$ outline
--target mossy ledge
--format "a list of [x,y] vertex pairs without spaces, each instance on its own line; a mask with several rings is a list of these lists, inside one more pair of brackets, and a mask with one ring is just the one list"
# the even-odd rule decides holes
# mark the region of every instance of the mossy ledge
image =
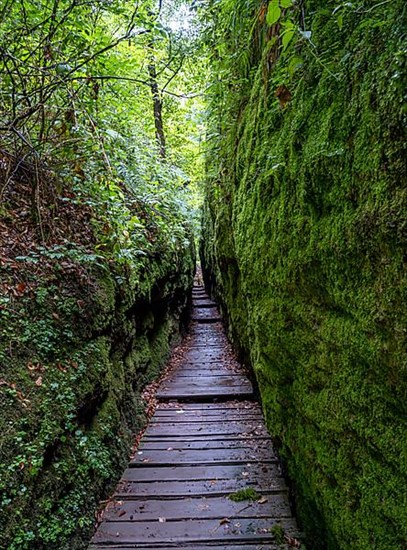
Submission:
[[[406,473],[406,300],[405,267],[406,223],[405,108],[401,76],[405,70],[405,43],[406,5],[401,0],[393,2],[345,4],[334,13],[336,2],[303,2],[302,22],[312,33],[312,44],[304,34],[275,62],[270,54],[270,34],[264,21],[247,27],[247,38],[252,45],[249,69],[241,70],[240,80],[223,93],[222,112],[212,109],[220,138],[213,156],[208,159],[208,179],[203,220],[204,228],[201,253],[207,287],[218,298],[227,321],[231,338],[254,368],[268,426],[278,444],[294,488],[301,527],[305,530],[310,548],[398,550],[407,542]],[[231,71],[236,71],[239,57],[233,36],[224,36],[223,52],[231,53]],[[283,84],[289,92],[284,109],[277,100],[276,91]],[[295,71],[288,70],[294,56],[300,57]]]
[[1,479],[0,547],[10,550],[39,549],[73,550],[86,548],[92,532],[99,500],[109,495],[127,462],[134,435],[146,422],[140,395],[143,387],[158,376],[173,344],[179,339],[186,312],[187,300],[192,283],[195,259],[192,245],[174,252],[167,250],[144,261],[142,273],[105,263],[98,267],[78,268],[79,272],[61,273],[61,266],[55,262],[32,292],[28,281],[24,292],[4,308],[1,328],[0,353],[2,366],[1,395]]

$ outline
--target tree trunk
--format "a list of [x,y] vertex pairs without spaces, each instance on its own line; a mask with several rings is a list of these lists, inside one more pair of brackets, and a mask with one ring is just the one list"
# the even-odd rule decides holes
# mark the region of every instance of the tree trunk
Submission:
[[162,114],[162,101],[158,85],[155,61],[153,53],[151,53],[149,61],[148,70],[150,78],[150,85],[153,101],[153,105],[155,129],[156,138],[161,158],[166,159],[166,145]]

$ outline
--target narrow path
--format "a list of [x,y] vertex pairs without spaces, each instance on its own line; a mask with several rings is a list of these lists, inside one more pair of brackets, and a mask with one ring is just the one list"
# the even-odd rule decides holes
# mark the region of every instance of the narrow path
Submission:
[[[208,297],[202,287],[194,287],[192,324],[188,345],[180,365],[163,383],[157,394],[160,403],[140,444],[138,452],[125,471],[114,496],[92,541],[89,550],[115,548],[124,550],[137,549],[169,548],[249,550],[293,548],[297,543],[298,530],[289,507],[287,489],[258,405],[253,400],[253,387],[229,351],[216,306]],[[233,501],[233,497],[244,496],[240,490],[250,488],[255,491],[254,500]]]

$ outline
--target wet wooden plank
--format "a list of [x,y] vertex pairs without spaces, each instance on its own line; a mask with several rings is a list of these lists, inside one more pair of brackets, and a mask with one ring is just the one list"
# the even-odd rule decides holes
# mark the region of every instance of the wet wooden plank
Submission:
[[164,403],[158,404],[159,410],[171,410],[171,409],[175,410],[180,408],[186,411],[194,411],[207,412],[211,414],[212,412],[222,410],[222,411],[233,410],[245,410],[252,409],[261,410],[260,405],[253,401],[235,401],[231,400],[223,403],[202,403],[162,404]]
[[244,518],[234,519],[227,523],[217,519],[194,519],[175,521],[164,521],[138,522],[135,530],[133,522],[126,521],[118,522],[105,522],[101,524],[94,538],[94,542],[117,542],[119,538],[124,543],[143,542],[167,543],[172,542],[180,543],[184,541],[199,543],[209,541],[227,543],[237,541],[251,542],[260,540],[273,541],[274,537],[272,533],[273,526],[280,525],[286,533],[298,534],[295,522],[289,518],[257,518],[256,520]]
[[275,460],[274,462],[263,463],[253,462],[230,464],[209,464],[188,466],[184,465],[164,465],[150,464],[147,468],[142,464],[138,466],[127,468],[123,474],[122,480],[127,482],[170,481],[188,482],[195,481],[227,480],[244,479],[251,483],[255,482],[263,485],[266,490],[268,477],[273,476],[277,478],[281,478],[279,467]]
[[254,391],[249,387],[237,387],[235,388],[216,389],[206,390],[207,389],[201,390],[197,389],[193,390],[189,390],[186,388],[183,390],[161,390],[157,392],[157,399],[170,400],[174,399],[186,401],[194,399],[199,400],[206,401],[210,399],[226,399],[238,397],[246,398],[252,396]]
[[182,481],[172,480],[161,481],[149,480],[144,482],[140,481],[134,483],[122,481],[119,485],[115,494],[115,498],[119,500],[139,498],[161,498],[172,497],[185,498],[193,496],[207,497],[208,496],[225,496],[245,488],[252,488],[261,495],[272,492],[285,493],[287,490],[284,480],[280,477],[276,477],[268,480],[266,484],[254,479],[239,477],[231,479],[189,480]]
[[[177,383],[182,383],[184,386],[189,383],[191,379],[195,381],[195,383],[199,383],[201,379],[213,377],[215,379],[214,382],[217,385],[222,382],[222,379],[228,377],[232,377],[236,380],[243,375],[236,373],[231,367],[230,369],[224,368],[220,369],[209,369],[201,371],[194,369],[180,369],[180,370],[176,379],[172,374],[168,379]],[[243,379],[242,383],[247,383],[247,379]]]
[[[180,436],[172,435],[165,436],[161,435],[156,436],[154,435],[149,436],[145,435],[143,439],[146,443],[161,443],[165,444],[169,447],[183,443],[194,443],[198,444],[208,440],[208,436],[204,434],[202,435],[185,436],[185,435]],[[222,441],[228,442],[233,441],[253,441],[253,444],[259,442],[270,441],[270,436],[257,436],[250,434],[220,434],[218,435],[211,435],[210,439],[216,444],[217,442]]]
[[221,362],[225,361],[226,357],[225,351],[223,349],[213,350],[209,349],[207,350],[203,349],[201,350],[190,350],[185,353],[184,359],[184,363],[193,362],[197,363],[198,361],[208,363],[215,362]]
[[261,503],[252,501],[235,502],[226,497],[201,498],[173,499],[164,501],[156,499],[127,501],[111,501],[103,517],[104,521],[158,521],[159,517],[171,520],[202,518],[226,518],[230,517],[237,518],[284,518],[291,517],[291,512],[285,494],[270,494],[261,499]]
[[180,436],[205,435],[220,435],[233,434],[240,435],[244,434],[261,435],[268,435],[267,431],[263,423],[246,421],[232,421],[214,424],[210,422],[204,422],[197,424],[193,424],[181,426],[177,423],[158,423],[150,424],[146,431],[146,435],[163,435],[167,436],[172,435]]
[[[239,448],[243,449],[248,448],[253,450],[262,449],[268,449],[274,453],[272,445],[271,439],[267,438],[254,440],[235,438],[237,439],[230,439],[206,440],[202,439],[199,441],[194,440],[190,441],[185,441],[181,440],[173,441],[173,448],[203,450],[228,449],[232,449]],[[139,450],[165,450],[172,446],[169,443],[158,438],[154,440],[148,439],[144,440],[140,443]]]
[[275,461],[275,455],[270,450],[257,448],[254,451],[249,448],[240,448],[212,449],[209,453],[207,449],[202,450],[194,449],[180,449],[178,445],[173,446],[175,447],[168,446],[167,449],[158,450],[144,449],[139,451],[134,458],[130,461],[130,465],[150,463],[148,464],[164,463],[170,465],[175,465],[184,463],[195,464],[207,464],[219,462],[227,463],[244,462],[260,462]]
[[160,403],[159,407],[156,411],[157,416],[163,415],[167,416],[171,414],[177,417],[184,415],[188,415],[191,417],[203,416],[204,417],[218,416],[220,415],[229,418],[229,416],[234,414],[239,415],[239,417],[246,415],[253,414],[262,416],[262,412],[260,408],[244,408],[240,409],[238,405],[230,409],[222,409],[221,405],[229,403],[227,402],[216,402],[216,404],[220,406],[216,409],[188,409],[187,406],[191,404],[199,405],[200,404],[204,405],[207,403],[184,403],[175,401],[171,403]]
[[179,414],[171,413],[154,416],[151,421],[152,424],[159,422],[200,422],[205,419],[208,422],[224,422],[225,420],[236,421],[245,420],[258,422],[262,422],[262,416],[253,412],[251,413],[242,414],[230,412],[229,415],[222,414],[207,416],[204,417],[198,414]]
[[237,375],[243,377],[245,382],[249,380],[241,371],[237,370],[235,363],[225,363],[217,362],[216,364],[212,362],[207,363],[203,362],[192,361],[190,362],[186,362],[184,366],[179,368],[176,374],[172,372],[171,377],[176,378],[179,373],[189,372],[194,371],[192,381],[193,381],[196,376],[214,376],[220,374],[224,376],[233,376]]
[[208,335],[208,337],[200,337],[199,341],[195,341],[195,338],[191,343],[189,350],[194,351],[202,353],[203,348],[208,348],[208,351],[217,351],[216,348],[220,351],[220,350],[224,350],[227,343],[217,338]]
[[[148,544],[138,544],[130,546],[118,543],[100,544],[91,544],[90,550],[105,550],[109,548],[119,550],[136,550],[134,549],[143,550],[174,550],[174,548],[179,548],[194,550],[226,550],[225,545],[201,544],[183,542],[182,545],[177,544],[175,547],[173,546],[169,547],[165,545],[157,545],[156,543]],[[292,545],[281,544],[255,543],[254,544],[246,542],[242,544],[232,545],[228,544],[227,550],[294,550]]]
[[[210,340],[218,340],[221,346],[223,347],[227,344],[227,340],[224,340],[215,333],[206,332],[204,333],[192,334],[191,341],[191,346],[193,346],[197,344],[201,346]],[[212,324],[206,325],[202,324],[197,326],[208,327],[212,327],[216,325]]]
[[206,422],[211,422],[218,423],[228,421],[237,421],[244,420],[256,422],[262,422],[262,416],[254,413],[242,415],[230,413],[230,419],[225,415],[215,415],[207,416],[203,417],[202,415],[168,415],[154,416],[151,421],[151,425],[152,424],[167,422],[188,423],[200,423],[205,419]]
[[[202,335],[209,334],[216,335],[218,336],[227,339],[223,329],[222,323],[220,322],[217,324],[208,325],[196,323],[197,322],[191,322],[189,329],[189,334],[191,337],[201,333]],[[194,311],[198,308],[194,308],[193,311]]]
[[211,307],[212,308],[195,308],[193,312],[191,317],[192,321],[199,322],[199,323],[206,322],[219,322],[221,319],[220,315],[216,307],[215,308]]
[[213,387],[218,388],[220,387],[251,386],[246,377],[236,374],[225,373],[217,376],[206,375],[208,376],[197,376],[187,380],[181,379],[175,374],[163,382],[162,389],[173,388],[178,388],[185,389],[186,385],[189,389],[193,389],[196,387],[204,387],[205,389]]

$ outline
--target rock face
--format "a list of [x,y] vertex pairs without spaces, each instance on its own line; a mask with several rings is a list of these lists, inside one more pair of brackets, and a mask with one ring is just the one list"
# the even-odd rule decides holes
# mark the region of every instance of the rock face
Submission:
[[[230,71],[240,70],[240,84],[231,84],[219,106],[211,108],[221,136],[216,153],[209,160],[201,254],[206,282],[221,304],[233,341],[254,368],[269,429],[279,443],[296,495],[298,512],[312,548],[397,549],[406,542],[405,478],[406,358],[405,352],[406,292],[403,254],[405,249],[406,177],[403,122],[403,92],[401,82],[405,52],[402,40],[406,9],[401,1],[374,6],[344,7],[334,13],[331,1],[304,3],[302,36],[276,58],[273,37],[279,31],[262,20],[246,26],[246,38],[251,45],[249,64],[238,64],[237,38],[226,34],[223,49],[231,55]],[[226,109],[236,122],[223,125]]]
[[[87,270],[71,264],[71,272],[64,273],[60,264],[52,265],[38,285],[25,284],[13,306],[18,315],[11,316],[2,325],[0,353],[2,361],[1,440],[1,490],[0,547],[12,549],[85,549],[92,533],[98,501],[109,494],[128,460],[132,437],[146,422],[140,396],[143,387],[155,378],[168,357],[171,346],[179,337],[194,272],[194,250],[184,239],[184,246],[173,252],[166,250],[145,261],[142,274],[115,267],[106,263]],[[18,341],[14,340],[11,332],[18,335]]]

